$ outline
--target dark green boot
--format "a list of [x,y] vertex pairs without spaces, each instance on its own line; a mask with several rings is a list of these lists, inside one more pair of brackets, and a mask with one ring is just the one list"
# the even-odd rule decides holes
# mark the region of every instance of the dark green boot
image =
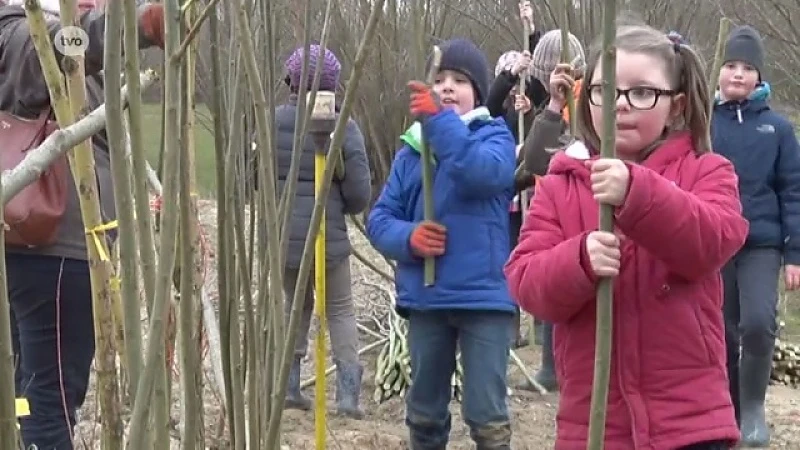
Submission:
[[739,377],[740,381],[741,427],[741,448],[768,448],[770,441],[770,431],[766,422],[765,411],[765,401],[772,368],[772,351],[765,355],[753,355],[743,350],[740,365]]
[[364,413],[359,406],[359,401],[363,371],[363,367],[358,363],[345,363],[337,360],[337,381],[336,392],[337,414],[346,416],[358,420],[363,419]]
[[284,405],[284,409],[296,409],[305,411],[310,410],[312,405],[311,400],[304,396],[300,388],[300,380],[301,358],[295,357],[290,370]]

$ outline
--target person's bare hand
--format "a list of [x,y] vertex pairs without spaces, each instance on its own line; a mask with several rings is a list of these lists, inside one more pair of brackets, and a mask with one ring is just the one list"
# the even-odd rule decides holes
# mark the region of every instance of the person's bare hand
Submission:
[[594,231],[589,234],[586,239],[586,250],[591,268],[595,275],[599,277],[616,277],[619,273],[621,256],[620,243],[620,239],[612,233],[603,231]]
[[624,202],[627,195],[630,179],[630,171],[628,167],[622,160],[614,158],[601,158],[596,160],[587,160],[586,165],[590,170],[591,187],[594,195],[594,199],[601,203],[616,206],[621,206]]
[[797,290],[800,286],[800,266],[796,265],[787,264],[785,267],[785,288],[790,291]]
[[572,91],[576,83],[573,74],[574,71],[572,65],[563,63],[557,65],[550,77],[549,86],[550,99],[548,107],[552,112],[560,113],[567,104],[567,93]]
[[526,95],[518,94],[515,97],[514,107],[516,112],[520,112],[524,114],[528,113],[531,109],[532,105],[530,99]]
[[528,51],[523,51],[520,56],[514,64],[511,70],[512,75],[518,76],[519,75],[530,67],[531,61],[531,53]]

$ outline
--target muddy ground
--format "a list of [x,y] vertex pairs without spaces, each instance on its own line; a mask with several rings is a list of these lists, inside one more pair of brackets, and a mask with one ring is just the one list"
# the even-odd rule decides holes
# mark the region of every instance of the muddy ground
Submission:
[[[360,421],[331,417],[328,436],[329,449],[369,449],[396,450],[409,449],[406,443],[407,431],[403,423],[404,415],[404,405],[401,399],[393,399],[381,405],[376,405],[370,397],[374,387],[371,377],[374,367],[369,366],[370,372],[364,383],[366,418]],[[543,395],[515,388],[522,384],[523,378],[517,367],[511,367],[509,373],[512,385],[512,394],[509,400],[514,435],[513,446],[514,450],[543,450],[553,448],[555,416],[558,402],[557,394]],[[783,386],[772,386],[769,392],[769,414],[774,438],[770,449],[800,449],[800,391]],[[312,412],[287,411],[284,421],[285,441],[292,450],[314,450],[314,420]],[[451,407],[453,417],[450,450],[475,449],[469,437],[468,430],[460,418],[459,405],[454,401]],[[539,347],[530,346],[517,352],[531,369],[538,367]],[[329,395],[329,404],[333,405],[333,397]]]
[[[379,405],[373,401],[375,359],[377,354],[376,350],[362,356],[366,369],[363,382],[362,403],[367,415],[360,421],[336,417],[332,414],[334,402],[332,386],[336,383],[332,375],[328,379],[328,402],[329,408],[328,449],[391,450],[407,449],[403,400],[397,397]],[[543,395],[520,389],[524,379],[520,370],[512,365],[509,370],[512,393],[509,400],[514,436],[513,449],[518,450],[540,450],[552,448],[555,430],[555,420],[558,398],[556,394]],[[375,330],[375,320],[386,316],[390,306],[387,296],[392,291],[391,284],[353,257],[351,261],[354,297],[360,324]],[[768,412],[774,435],[772,449],[800,449],[800,391],[783,386],[772,386],[769,392]],[[286,411],[283,420],[283,448],[289,450],[314,450],[314,412]],[[76,437],[77,448],[99,449],[99,427],[93,385],[82,411]],[[214,437],[219,435],[220,404],[210,387],[211,372],[206,368],[204,400],[206,417],[205,422],[208,448],[228,448],[224,442],[218,442]],[[453,416],[450,450],[473,449],[468,430],[461,420],[458,402],[451,405]],[[351,237],[358,252],[385,272],[391,271],[380,256],[374,252],[361,234],[351,227]],[[210,248],[214,249],[215,204],[204,200],[201,204],[201,218]],[[539,365],[539,347],[532,345],[517,351],[519,356],[532,373]],[[212,251],[209,257],[205,284],[210,296],[216,300],[216,284],[214,255]],[[175,425],[180,421],[179,398],[175,394],[172,414]],[[304,379],[312,377],[313,361],[307,361],[304,366]],[[361,333],[362,347],[377,339],[366,333]],[[177,426],[173,430],[172,448],[179,449]],[[173,374],[176,388],[178,381],[176,370]],[[313,386],[305,390],[313,397]],[[313,329],[310,338],[315,334]]]

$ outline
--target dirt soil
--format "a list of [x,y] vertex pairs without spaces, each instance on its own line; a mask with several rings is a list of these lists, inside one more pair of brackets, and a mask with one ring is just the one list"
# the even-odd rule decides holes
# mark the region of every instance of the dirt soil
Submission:
[[[370,397],[374,387],[371,377],[374,372],[374,357],[367,359],[369,365],[363,388],[365,398],[363,402],[367,415],[362,421],[331,417],[328,435],[328,447],[332,449],[365,449],[400,450],[407,449],[407,430],[404,424],[404,402],[400,399],[392,399],[381,405],[375,404]],[[512,415],[513,436],[513,449],[518,450],[541,450],[553,448],[555,432],[555,418],[558,401],[557,394],[542,395],[517,388],[523,383],[523,377],[517,367],[510,367],[509,372],[512,390],[509,404]],[[772,449],[800,449],[800,391],[783,386],[771,386],[768,396],[768,413],[773,432]],[[313,412],[287,411],[284,420],[284,440],[292,450],[314,450],[314,421]],[[469,431],[460,418],[459,403],[453,402],[451,409],[453,416],[453,426],[449,450],[466,450],[475,448],[469,437]],[[530,346],[517,352],[531,371],[539,366],[539,346]],[[333,396],[329,395],[328,405],[333,405]],[[306,393],[313,396],[313,388]]]
[[[362,402],[367,417],[360,421],[337,417],[333,413],[335,376],[328,377],[328,449],[386,450],[407,449],[407,429],[404,423],[404,402],[398,397],[379,405],[372,400],[376,349],[362,356],[366,368],[363,381]],[[513,446],[515,450],[540,450],[552,448],[555,434],[555,418],[558,400],[557,394],[544,395],[520,389],[524,379],[520,370],[513,365],[508,368],[512,393],[509,399],[514,437]],[[392,291],[392,285],[353,257],[351,261],[354,294],[359,322],[370,329],[375,329],[376,318],[384,318],[390,307],[388,296]],[[800,449],[800,391],[783,386],[772,386],[768,396],[769,419],[773,428],[772,449]],[[314,412],[286,411],[282,422],[283,450],[314,450]],[[93,385],[81,413],[76,433],[77,449],[99,449],[99,427]],[[206,415],[205,423],[209,444],[219,433],[220,404],[211,388],[211,371],[206,367],[204,402]],[[454,401],[450,407],[454,418],[449,450],[474,449],[468,429],[461,420],[458,402]],[[391,273],[389,266],[370,246],[362,235],[351,226],[351,239],[357,251],[386,272]],[[201,205],[201,219],[209,248],[214,249],[216,207],[213,202],[203,201]],[[539,367],[539,347],[532,345],[517,351],[518,355],[532,373]],[[205,283],[210,296],[216,301],[215,261],[212,252],[209,256]],[[179,398],[174,394],[172,415],[175,425],[180,419]],[[312,378],[314,361],[307,361],[303,369],[303,379]],[[377,339],[366,333],[361,333],[362,347]],[[177,426],[173,430],[172,448],[179,449]],[[224,444],[214,443],[207,448],[229,448]],[[306,393],[313,398],[314,386],[306,388]],[[173,387],[177,391],[178,381],[176,370]],[[309,338],[313,339],[315,332],[312,328]],[[332,364],[329,357],[326,365]]]

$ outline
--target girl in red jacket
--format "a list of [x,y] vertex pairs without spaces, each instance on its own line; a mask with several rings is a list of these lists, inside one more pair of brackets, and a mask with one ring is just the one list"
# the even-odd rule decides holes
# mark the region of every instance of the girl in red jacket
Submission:
[[[743,245],[748,227],[741,214],[736,175],[729,161],[711,152],[708,125],[709,94],[701,60],[691,48],[647,26],[621,26],[617,34],[616,143],[617,158],[599,158],[603,93],[598,49],[591,56],[576,115],[580,139],[553,157],[548,175],[541,180],[518,244],[505,268],[510,290],[522,309],[555,324],[554,335],[556,367],[561,393],[557,423],[556,450],[586,449],[594,362],[596,315],[595,292],[600,277],[614,277],[613,342],[605,450],[714,450],[731,448],[739,438],[726,377],[720,268]],[[615,233],[598,232],[598,203],[615,206]]]

